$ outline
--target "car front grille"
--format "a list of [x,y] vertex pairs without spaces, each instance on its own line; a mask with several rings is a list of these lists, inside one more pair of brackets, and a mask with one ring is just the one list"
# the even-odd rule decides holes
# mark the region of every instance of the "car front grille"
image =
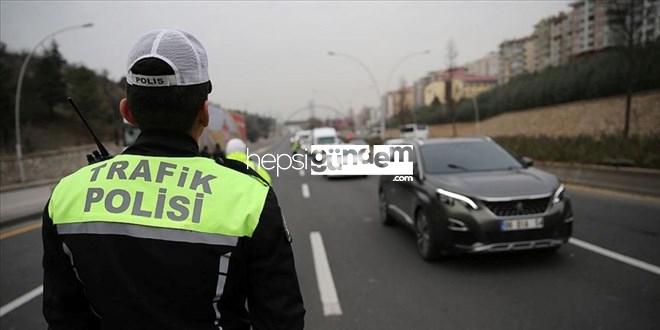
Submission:
[[527,215],[543,213],[546,211],[549,203],[550,197],[545,198],[529,199],[508,201],[494,202],[484,201],[484,203],[496,216],[510,216]]

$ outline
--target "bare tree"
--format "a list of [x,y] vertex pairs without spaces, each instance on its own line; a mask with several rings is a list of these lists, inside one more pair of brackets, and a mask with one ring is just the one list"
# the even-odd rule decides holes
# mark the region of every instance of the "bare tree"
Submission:
[[401,78],[400,82],[400,86],[398,94],[398,100],[399,120],[399,124],[403,125],[407,124],[410,120],[408,112],[412,111],[406,102],[406,95],[407,93],[406,82],[404,78]]
[[632,96],[634,87],[640,73],[639,64],[640,48],[642,48],[647,40],[642,34],[643,23],[648,17],[654,13],[657,3],[652,1],[636,0],[611,0],[606,2],[607,8],[608,21],[614,33],[615,41],[620,46],[616,48],[624,54],[626,94],[625,113],[623,136],[626,140],[630,134],[630,117],[632,102]]
[[458,53],[455,41],[451,39],[447,42],[445,59],[447,67],[447,73],[445,76],[445,98],[450,115],[451,115],[453,137],[457,136],[456,123],[456,111],[454,103],[453,94],[453,77],[454,71],[456,64],[456,58],[458,57]]

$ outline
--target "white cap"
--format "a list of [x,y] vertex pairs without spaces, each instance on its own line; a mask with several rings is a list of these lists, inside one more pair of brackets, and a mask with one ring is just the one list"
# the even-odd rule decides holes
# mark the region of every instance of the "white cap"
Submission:
[[[194,36],[186,32],[173,29],[160,29],[148,32],[141,36],[130,52],[128,57],[127,84],[132,85],[150,87],[183,86],[200,84],[209,82],[207,54],[203,46]],[[148,75],[132,73],[131,69],[136,62],[146,58],[157,58],[167,63],[174,70],[174,75]]]
[[233,138],[228,141],[225,152],[228,155],[235,152],[243,152],[243,153],[247,151],[247,147],[245,143],[240,139],[236,138]]

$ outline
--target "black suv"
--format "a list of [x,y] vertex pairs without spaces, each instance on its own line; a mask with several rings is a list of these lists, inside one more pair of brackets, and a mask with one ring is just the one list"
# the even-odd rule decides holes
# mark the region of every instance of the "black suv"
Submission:
[[532,167],[532,161],[525,157],[518,159],[488,137],[482,138],[466,138],[418,140],[398,143],[413,145],[413,178],[386,176],[380,178],[379,193],[381,221],[388,226],[398,220],[416,232],[418,251],[424,260],[433,260],[450,253],[473,253],[536,249],[557,249],[571,237],[573,218],[571,204],[564,191],[564,187],[555,176]]

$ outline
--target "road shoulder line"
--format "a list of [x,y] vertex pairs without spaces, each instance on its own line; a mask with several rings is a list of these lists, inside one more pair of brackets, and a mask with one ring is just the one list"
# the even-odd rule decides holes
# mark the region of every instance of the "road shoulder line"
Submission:
[[2,317],[8,313],[37,297],[43,293],[43,285],[41,285],[8,303],[0,308],[0,317]]
[[660,267],[654,265],[637,259],[632,258],[627,256],[595,245],[575,238],[570,238],[569,241],[572,244],[595,253],[611,258],[629,265],[652,273],[656,275],[660,275]]

